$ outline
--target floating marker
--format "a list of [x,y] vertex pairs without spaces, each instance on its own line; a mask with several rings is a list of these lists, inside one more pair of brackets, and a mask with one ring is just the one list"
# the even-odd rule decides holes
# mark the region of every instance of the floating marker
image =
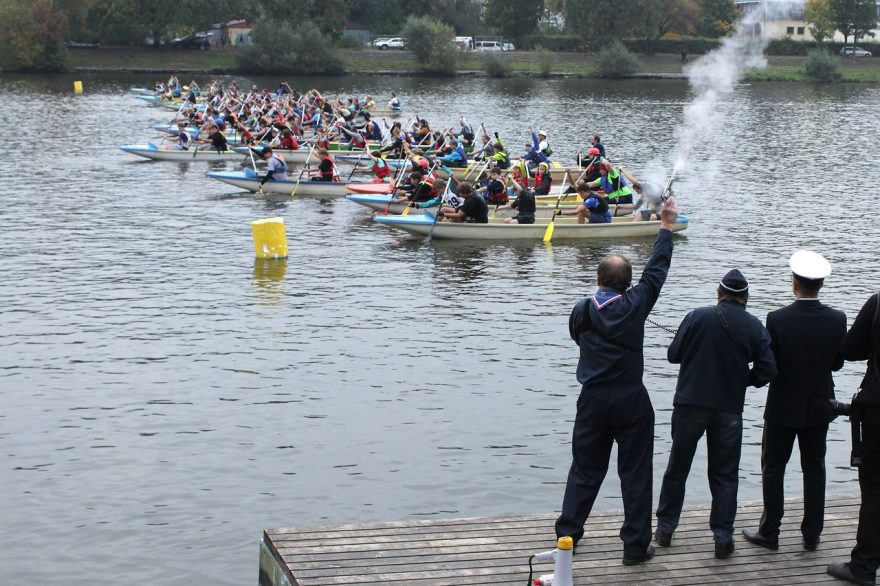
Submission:
[[256,257],[262,259],[274,259],[287,258],[288,254],[288,248],[284,223],[284,219],[280,217],[256,220],[252,222],[252,232]]
[[82,81],[74,81],[73,84],[74,91],[75,95],[79,95],[82,94],[83,90],[83,86]]

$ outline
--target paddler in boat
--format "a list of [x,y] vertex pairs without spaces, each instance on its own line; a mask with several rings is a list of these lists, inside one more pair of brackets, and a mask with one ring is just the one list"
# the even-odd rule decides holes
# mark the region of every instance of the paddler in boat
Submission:
[[476,192],[485,198],[488,204],[498,206],[508,203],[508,193],[506,188],[501,179],[502,174],[500,169],[496,167],[492,167],[489,171],[489,177],[485,186],[477,188]]
[[466,152],[462,143],[449,130],[448,134],[451,139],[455,141],[455,146],[449,145],[443,149],[443,156],[438,157],[437,161],[449,167],[467,167],[468,161]]
[[363,150],[366,146],[367,142],[366,139],[362,133],[356,129],[352,131],[348,130],[345,126],[339,126],[340,134],[348,137],[348,142],[341,146],[350,150]]
[[496,153],[495,148],[490,139],[489,135],[484,133],[480,137],[482,145],[479,149],[471,153],[472,158],[476,161],[484,161],[487,159],[492,159]]
[[299,144],[290,128],[285,127],[281,131],[270,144],[269,146],[274,147],[284,150],[296,150],[299,148]]
[[228,148],[227,140],[225,134],[213,122],[209,122],[204,133],[208,135],[204,138],[199,137],[199,142],[204,143],[210,143],[213,149],[219,153],[226,152]]
[[453,211],[463,203],[463,199],[459,198],[451,189],[447,190],[447,182],[439,178],[433,185],[433,190],[434,195],[431,199],[424,201],[412,201],[409,205],[409,207],[421,209],[425,209],[437,206],[440,206],[439,213],[442,217],[444,210],[448,208]]
[[513,209],[517,210],[517,215],[503,220],[507,224],[535,224],[536,204],[534,195],[530,189],[524,188],[518,183],[514,181],[509,189],[515,195],[515,199],[508,205],[497,208],[495,210]]
[[630,182],[634,191],[638,196],[634,204],[633,221],[647,221],[660,219],[659,213],[662,206],[664,187],[658,184],[650,181],[640,180],[621,167],[620,171]]
[[604,159],[606,156],[606,150],[604,146],[601,142],[600,136],[597,134],[591,134],[590,140],[592,147],[598,149],[600,152],[600,156]]
[[260,155],[267,163],[267,172],[260,180],[261,186],[268,181],[281,181],[287,179],[288,166],[282,155],[273,152],[272,148],[268,146],[263,148]]
[[178,141],[176,145],[174,146],[174,150],[179,150],[184,151],[189,149],[191,141],[190,135],[186,132],[186,124],[183,122],[178,122],[177,126],[178,128],[178,136],[177,134]]
[[454,133],[454,137],[459,137],[462,143],[467,146],[473,146],[476,136],[472,126],[462,114],[459,119],[459,125],[460,127],[458,131]]
[[544,162],[549,163],[549,156],[553,153],[547,140],[547,136],[545,132],[541,130],[535,132],[530,124],[528,128],[531,133],[532,139],[532,145],[526,145],[531,147],[529,151],[524,154],[523,158],[537,164]]
[[310,172],[313,176],[309,179],[313,181],[319,181],[332,182],[338,180],[338,175],[336,172],[335,165],[327,149],[323,148],[318,148],[314,153],[319,157],[320,161],[317,169]]
[[391,97],[388,103],[388,108],[393,111],[401,109],[401,102],[397,97],[395,92],[391,92]]
[[599,169],[602,160],[601,151],[595,147],[590,147],[587,152],[587,157],[583,157],[579,151],[578,156],[578,165],[584,169],[582,179],[588,182],[594,181],[600,178],[601,176]]
[[454,222],[480,223],[484,224],[488,223],[488,206],[485,200],[474,191],[470,183],[462,182],[458,184],[457,191],[458,197],[464,197],[464,202],[458,210],[448,213],[444,213],[445,221]]
[[549,164],[546,162],[540,162],[534,175],[534,195],[549,195],[552,184],[552,178],[549,169]]
[[610,223],[612,220],[609,204],[603,194],[592,191],[586,182],[580,182],[577,187],[577,192],[584,201],[573,210],[559,210],[558,215],[563,216],[576,215],[578,224],[591,223],[589,224]]
[[381,142],[383,138],[381,130],[378,124],[371,120],[367,121],[363,128],[363,133],[365,138],[372,141]]
[[373,180],[374,183],[379,183],[388,181],[391,174],[391,170],[389,165],[384,159],[384,153],[375,153],[371,150],[365,151],[372,161],[372,170],[375,176]]
[[380,153],[390,153],[392,158],[401,159],[406,158],[405,143],[401,135],[401,130],[399,126],[393,126],[391,132],[390,140],[389,144],[380,149]]
[[633,204],[633,198],[632,192],[626,179],[622,176],[620,172],[614,168],[610,161],[603,158],[599,168],[600,174],[600,178],[594,181],[586,182],[586,185],[592,189],[598,188],[603,191],[609,205],[617,206],[623,204]]
[[363,105],[363,110],[369,112],[376,110],[377,106],[375,100],[369,95],[365,97]]

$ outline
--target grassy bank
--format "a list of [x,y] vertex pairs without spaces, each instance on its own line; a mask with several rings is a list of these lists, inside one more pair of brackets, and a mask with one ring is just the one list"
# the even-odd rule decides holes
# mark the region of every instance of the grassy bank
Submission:
[[[235,49],[201,51],[119,47],[103,47],[96,49],[81,49],[71,51],[72,66],[78,70],[102,71],[235,73]],[[403,74],[419,71],[411,53],[397,50],[349,50],[343,52],[349,73],[385,72]],[[749,71],[745,79],[753,81],[808,81],[803,70],[805,58],[801,56],[770,56],[766,69]],[[596,77],[596,60],[593,54],[566,52],[554,53],[552,74],[588,77]],[[880,83],[880,57],[856,59],[840,59],[843,81]],[[682,64],[678,55],[657,54],[639,56],[641,75],[664,77],[682,76]],[[508,62],[514,75],[537,75],[540,70],[538,53],[529,50],[499,54],[501,58]],[[458,70],[462,72],[484,72],[481,53],[464,53],[458,63]]]

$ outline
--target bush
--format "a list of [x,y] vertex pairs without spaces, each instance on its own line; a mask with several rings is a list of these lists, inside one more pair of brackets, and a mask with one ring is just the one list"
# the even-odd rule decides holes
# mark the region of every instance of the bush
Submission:
[[551,74],[555,59],[553,53],[541,47],[538,51],[537,58],[538,72],[541,78],[548,78]]
[[[535,46],[539,46],[550,51],[565,51],[569,52],[586,51],[588,46],[583,37],[578,35],[560,34],[542,34],[540,35],[533,35],[527,42]],[[522,48],[526,48],[525,44]]]
[[604,47],[597,55],[599,77],[613,78],[617,78],[632,74],[638,71],[640,66],[637,57],[624,46],[622,42],[615,40]]
[[458,49],[452,43],[455,34],[452,28],[445,24],[427,17],[419,17],[409,16],[400,35],[407,40],[406,48],[412,52],[418,64],[424,71],[437,74],[453,74],[455,70],[455,63]]
[[367,44],[363,39],[359,37],[349,36],[342,36],[337,42],[338,47],[348,49],[360,49],[364,48]]
[[663,54],[680,54],[685,47],[690,55],[699,55],[704,54],[718,47],[719,43],[718,39],[703,38],[697,37],[678,37],[676,38],[664,38],[651,40],[641,39],[627,39],[623,41],[624,45],[629,49],[637,53],[648,54],[660,53]]
[[237,50],[236,57],[239,69],[251,73],[284,73],[300,75],[317,74],[340,74],[345,72],[343,61],[332,47],[331,41],[317,30],[315,26],[308,21],[301,21],[294,27],[287,23],[282,23],[261,21],[256,24],[251,34],[252,43]]
[[495,52],[490,52],[483,55],[482,60],[484,69],[489,77],[498,78],[505,78],[510,76],[512,72],[512,67],[506,58]]
[[839,70],[839,59],[826,51],[820,50],[813,50],[808,52],[805,64],[805,73],[812,81],[823,82],[833,82],[841,79],[841,74]]
[[0,45],[0,67],[16,71],[35,72],[64,72],[69,70],[69,56],[64,41],[65,28],[63,15],[56,14],[55,9],[47,0],[28,2],[15,2],[7,0],[0,3],[0,27],[4,31],[3,41]]

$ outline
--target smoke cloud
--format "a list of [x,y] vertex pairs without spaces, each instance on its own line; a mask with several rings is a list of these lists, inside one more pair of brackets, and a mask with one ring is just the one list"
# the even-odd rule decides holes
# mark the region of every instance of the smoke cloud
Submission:
[[718,107],[732,92],[740,80],[745,69],[763,68],[767,65],[763,52],[769,40],[756,32],[756,26],[760,21],[786,15],[793,3],[787,2],[767,2],[756,5],[745,13],[736,24],[733,34],[723,39],[719,47],[701,57],[684,69],[695,96],[684,110],[684,120],[676,133],[677,143],[673,151],[674,160],[673,171],[675,176],[688,171],[692,150],[701,142],[709,139],[720,130],[723,116]]

